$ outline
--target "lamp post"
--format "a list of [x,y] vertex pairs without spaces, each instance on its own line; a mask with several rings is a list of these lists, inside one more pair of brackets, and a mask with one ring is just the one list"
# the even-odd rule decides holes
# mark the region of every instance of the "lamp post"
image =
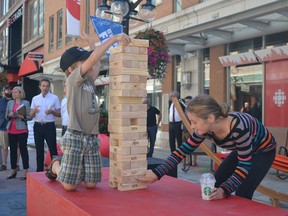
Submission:
[[141,2],[143,1],[141,0],[134,1],[130,0],[111,0],[111,6],[107,4],[107,0],[103,0],[101,5],[97,8],[96,12],[96,16],[103,18],[109,19],[109,16],[113,15],[122,19],[123,32],[127,34],[128,36],[129,32],[129,23],[130,19],[134,20],[148,23],[152,21],[156,16],[156,12],[155,5],[152,4],[151,0],[146,0],[146,3],[141,5],[141,9],[139,11],[139,17],[141,18],[137,18],[138,12],[136,9]]

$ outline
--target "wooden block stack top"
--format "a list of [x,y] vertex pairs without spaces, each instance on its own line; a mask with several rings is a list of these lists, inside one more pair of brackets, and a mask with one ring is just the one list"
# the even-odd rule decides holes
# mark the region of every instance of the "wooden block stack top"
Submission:
[[148,76],[148,59],[147,50],[149,46],[149,41],[145,40],[133,39],[131,44],[111,49],[110,55],[109,86],[109,124],[108,128],[110,133],[110,170],[109,183],[110,187],[116,188],[121,191],[132,190],[146,188],[146,184],[140,183],[135,179],[145,175],[147,168],[147,158],[146,158],[148,142],[146,133],[147,105],[142,103],[142,98],[147,96],[146,89],[146,84]]

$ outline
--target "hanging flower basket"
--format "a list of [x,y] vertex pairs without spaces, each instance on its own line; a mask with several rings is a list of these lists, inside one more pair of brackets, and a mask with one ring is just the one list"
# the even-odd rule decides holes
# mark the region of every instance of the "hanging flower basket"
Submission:
[[158,30],[151,28],[138,32],[135,37],[135,38],[140,39],[144,39],[149,40],[148,57],[148,71],[151,78],[155,78],[162,82],[165,77],[167,64],[168,64],[170,59],[168,51],[169,53],[168,47],[166,44],[166,38],[163,33]]

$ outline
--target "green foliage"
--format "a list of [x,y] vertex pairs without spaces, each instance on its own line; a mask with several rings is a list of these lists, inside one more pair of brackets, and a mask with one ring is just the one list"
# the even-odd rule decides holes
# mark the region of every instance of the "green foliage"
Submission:
[[3,87],[8,84],[8,79],[6,74],[4,73],[0,73],[0,88],[2,92]]
[[108,129],[108,112],[105,110],[101,110],[100,112],[99,127],[99,133],[102,134],[109,134]]

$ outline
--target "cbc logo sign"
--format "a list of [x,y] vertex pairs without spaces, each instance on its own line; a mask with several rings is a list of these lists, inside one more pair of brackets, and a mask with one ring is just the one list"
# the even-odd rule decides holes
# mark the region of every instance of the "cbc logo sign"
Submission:
[[279,108],[280,106],[281,108],[282,104],[283,106],[286,100],[286,96],[284,91],[280,89],[279,89],[274,93],[273,98],[273,100],[276,106],[277,105]]

